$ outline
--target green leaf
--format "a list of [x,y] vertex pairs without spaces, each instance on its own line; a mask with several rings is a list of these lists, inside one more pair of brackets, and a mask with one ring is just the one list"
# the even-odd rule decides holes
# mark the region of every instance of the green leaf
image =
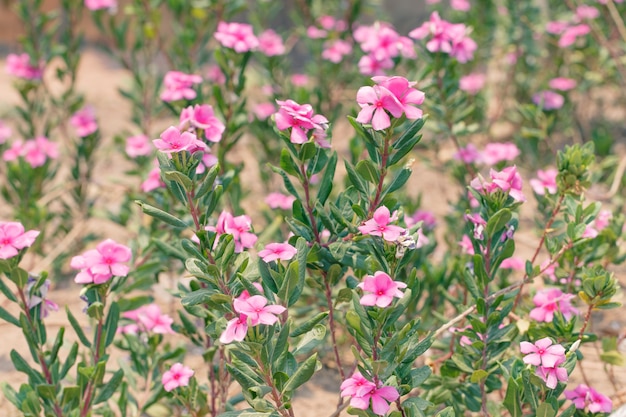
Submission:
[[321,324],[316,324],[309,332],[305,333],[293,352],[294,355],[299,355],[308,353],[323,342],[326,334],[326,326]]
[[412,379],[411,384],[412,388],[416,388],[426,381],[432,372],[431,367],[426,365],[420,368],[415,369],[411,370],[411,377]]
[[317,363],[317,352],[303,362],[289,379],[283,388],[281,392],[282,394],[292,392],[297,388],[309,380],[312,376],[315,371]]
[[34,384],[44,383],[44,380],[42,376],[26,362],[26,360],[13,348],[10,353],[10,357],[16,370],[20,372],[25,373],[29,378],[29,383]]
[[116,392],[122,381],[124,376],[124,370],[120,369],[114,373],[114,374],[106,384],[99,390],[98,395],[95,397],[93,405],[98,404],[107,401]]
[[521,406],[519,386],[515,379],[511,377],[508,382],[507,390],[503,404],[507,409],[512,417],[523,417]]
[[320,182],[317,198],[320,204],[323,206],[327,200],[331,193],[333,187],[335,171],[338,157],[336,152],[334,151],[329,160],[325,169],[324,174]]
[[178,184],[187,192],[191,191],[193,187],[193,181],[188,177],[182,173],[178,171],[165,171],[161,173],[165,180],[176,182]]
[[69,409],[77,407],[80,401],[81,397],[81,390],[79,386],[65,386],[63,388],[61,400],[61,405]]
[[52,384],[41,384],[36,387],[38,393],[41,398],[48,400],[54,400],[56,396],[56,386]]
[[487,236],[492,237],[497,232],[503,229],[506,225],[512,218],[512,213],[508,208],[503,208],[491,216],[487,222],[486,230]]
[[436,416],[437,417],[456,417],[453,407],[446,407],[446,408],[440,411]]
[[316,325],[326,318],[329,314],[329,312],[321,312],[315,316],[299,326],[290,333],[289,337],[297,337],[312,330],[315,325]]
[[409,168],[402,168],[394,177],[388,187],[383,194],[384,196],[397,190],[404,186],[410,177],[412,170]]
[[289,149],[283,148],[280,155],[280,168],[287,173],[291,175],[299,177],[300,175],[298,167],[288,150]]
[[368,188],[366,183],[361,177],[355,170],[353,166],[347,161],[344,161],[344,163],[349,179],[351,183],[362,195],[367,196],[368,194]]
[[82,344],[87,348],[91,348],[91,343],[86,336],[82,329],[82,328],[74,316],[69,309],[69,307],[66,307],[66,311],[68,319],[71,325]]
[[142,202],[138,200],[134,202],[139,205],[144,213],[148,215],[164,222],[172,226],[180,228],[186,228],[187,224],[183,221],[172,215],[162,210],[148,204]]
[[79,347],[78,342],[74,342],[67,357],[65,362],[62,367],[59,373],[59,380],[63,380],[75,363],[77,358]]
[[366,159],[358,162],[356,166],[356,170],[360,175],[363,178],[373,184],[378,184],[380,176],[379,169],[373,164],[371,160]]
[[4,308],[0,307],[0,319],[1,319],[5,321],[18,327],[20,327],[20,325],[19,320],[12,315],[6,310]]
[[396,152],[387,160],[387,167],[391,166],[397,163],[407,154],[408,154],[421,139],[421,136],[416,136],[417,132],[423,127],[425,120],[421,118],[412,123],[406,131],[393,143],[392,147]]
[[117,302],[113,302],[110,307],[105,323],[104,328],[105,339],[104,340],[104,347],[108,347],[113,341],[115,337],[118,323],[120,315],[120,311],[119,306]]
[[618,351],[613,351],[605,352],[600,354],[600,359],[604,362],[612,365],[619,366],[626,366],[626,360],[625,355]]
[[536,417],[555,417],[557,413],[556,412],[549,403],[545,402],[544,401],[536,410]]

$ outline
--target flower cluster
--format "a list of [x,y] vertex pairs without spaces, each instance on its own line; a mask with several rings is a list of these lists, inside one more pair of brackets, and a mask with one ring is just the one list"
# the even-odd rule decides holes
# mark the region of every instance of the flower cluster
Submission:
[[382,237],[385,241],[394,242],[398,240],[399,236],[405,233],[405,229],[403,227],[390,224],[398,219],[397,210],[392,215],[386,206],[381,206],[373,213],[373,218],[366,221],[357,229],[364,235],[377,236]]
[[184,99],[189,100],[195,99],[198,93],[194,90],[193,86],[202,82],[202,77],[194,74],[188,74],[178,71],[169,71],[165,76],[163,82],[165,89],[161,95],[161,99],[167,102],[176,101]]
[[386,23],[377,22],[370,26],[359,26],[354,32],[354,39],[359,43],[360,48],[367,54],[360,59],[358,64],[359,70],[363,75],[384,75],[384,70],[391,69],[394,65],[393,59],[401,56],[412,59],[416,57],[413,41],[409,38],[405,36],[401,36],[394,30],[392,26]]
[[8,222],[0,221],[0,259],[7,259],[17,256],[20,250],[21,250],[32,245],[40,232],[34,230],[26,231],[21,223],[17,222]]
[[463,24],[454,24],[440,18],[438,12],[433,12],[430,17],[429,21],[423,24],[409,33],[409,37],[416,39],[422,39],[429,38],[425,48],[432,53],[439,52],[448,54],[461,63],[465,63],[473,59],[473,55],[477,47],[477,43],[468,36],[469,29]]
[[93,108],[88,106],[74,113],[70,119],[70,123],[74,128],[76,132],[79,137],[85,137],[90,135],[94,133],[98,130],[98,126]]
[[7,73],[16,77],[28,80],[37,80],[42,78],[44,70],[44,64],[42,61],[37,65],[32,65],[30,56],[26,53],[23,53],[19,55],[15,54],[8,54],[6,62],[6,71]]
[[207,149],[206,144],[197,138],[195,134],[188,131],[181,132],[178,128],[171,126],[161,134],[159,139],[154,139],[153,142],[156,148],[162,152],[171,154],[175,152],[188,151],[191,153],[201,150]]
[[273,261],[282,260],[289,260],[293,258],[297,253],[297,249],[291,245],[287,243],[268,243],[263,250],[259,251],[258,255],[264,262],[268,263]]
[[358,284],[357,286],[367,293],[360,300],[361,305],[368,306],[377,306],[381,308],[389,307],[394,297],[402,299],[403,293],[399,290],[408,286],[404,283],[399,281],[395,281],[386,273],[382,271],[378,271],[373,275],[368,275],[364,278],[363,282]]
[[396,388],[391,386],[384,386],[375,383],[365,378],[361,373],[357,371],[349,378],[342,382],[340,387],[341,391],[341,397],[351,397],[349,406],[363,410],[371,409],[376,415],[386,415],[390,408],[389,403],[396,401],[400,396]]
[[[247,333],[249,326],[256,326],[260,324],[272,325],[278,321],[278,317],[276,315],[284,312],[286,308],[280,305],[268,305],[268,299],[261,295],[250,295],[248,291],[244,290],[239,297],[235,298],[233,304],[234,311],[240,314],[228,322],[225,330],[220,337],[220,343],[227,344],[236,341],[243,341]],[[254,283],[255,288],[262,293],[262,288],[259,283]]]
[[529,182],[534,192],[538,195],[552,194],[556,194],[558,189],[556,179],[559,172],[554,168],[549,168],[545,170],[537,170],[537,178],[532,178]]
[[486,145],[484,149],[480,151],[471,143],[465,147],[460,149],[454,156],[454,158],[468,164],[471,163],[484,164],[488,166],[493,166],[504,161],[513,161],[520,153],[519,149],[515,144],[510,142],[497,143],[493,142]]
[[153,303],[151,304],[142,306],[137,309],[122,313],[122,317],[133,321],[134,323],[128,324],[118,328],[118,333],[129,334],[136,334],[140,332],[151,332],[157,334],[169,334],[174,333],[171,327],[173,319],[167,315],[162,313],[158,305]]
[[314,113],[312,106],[308,104],[301,105],[292,100],[281,101],[277,100],[280,109],[275,114],[275,121],[278,129],[282,131],[291,128],[290,141],[295,144],[303,144],[309,141],[309,131],[313,130],[313,139],[320,147],[329,148],[330,144],[326,140],[326,129],[328,121],[324,116]]
[[130,261],[132,254],[131,250],[127,246],[117,243],[111,239],[107,239],[97,245],[96,249],[89,250],[81,255],[73,257],[71,261],[71,268],[81,270],[75,277],[75,282],[81,284],[101,284],[109,281],[112,277],[117,276],[123,277],[127,275],[129,271],[129,266],[124,264]]
[[600,393],[591,387],[584,384],[580,384],[573,390],[568,390],[564,391],[565,398],[571,400],[576,408],[582,410],[588,407],[588,411],[591,413],[610,413],[613,407],[612,400],[608,397]]
[[161,381],[163,385],[165,391],[170,392],[176,388],[188,386],[191,377],[193,376],[194,372],[191,368],[185,366],[181,363],[175,363],[171,368],[162,375]]
[[191,131],[192,130],[197,129],[204,130],[206,139],[211,142],[215,143],[219,142],[225,129],[225,125],[216,117],[212,106],[205,104],[201,105],[190,106],[182,110],[180,117],[179,129],[183,130],[187,125]]
[[235,22],[231,23],[221,21],[218,23],[217,30],[214,36],[222,46],[235,50],[238,53],[244,53],[256,49],[259,45],[259,40],[254,34],[252,26],[248,24]]
[[356,120],[360,123],[371,123],[373,130],[383,130],[391,126],[390,114],[397,119],[404,114],[406,118],[414,120],[421,118],[423,114],[421,110],[414,105],[420,105],[424,102],[425,96],[423,92],[414,88],[415,82],[409,82],[406,78],[398,76],[388,77],[384,76],[372,77],[372,79],[377,85],[360,87],[357,93],[357,102],[361,108]]
[[3,153],[3,160],[7,161],[7,162],[16,160],[21,157],[33,168],[36,168],[42,166],[50,159],[55,159],[59,157],[58,145],[42,135],[33,139],[23,142],[19,140],[12,143],[10,148]]
[[536,375],[540,377],[546,384],[548,388],[552,389],[556,388],[558,382],[567,382],[568,378],[568,374],[566,369],[560,366],[566,361],[565,348],[559,344],[554,345],[551,339],[547,337],[537,341],[533,344],[529,342],[521,342],[520,347],[521,352],[526,355],[523,359],[524,363],[536,366]]
[[490,171],[491,182],[486,182],[483,178],[479,177],[473,179],[470,184],[474,189],[487,194],[492,194],[496,192],[501,192],[507,194],[516,202],[522,202],[526,201],[525,197],[522,192],[522,179],[515,166],[505,168],[499,172],[492,169]]
[[535,306],[530,312],[529,316],[530,318],[539,322],[552,322],[555,312],[560,312],[567,321],[575,315],[579,314],[578,310],[571,305],[571,301],[576,295],[563,293],[559,288],[553,288],[540,291],[533,297],[533,302]]
[[240,253],[245,248],[252,248],[257,240],[257,236],[251,232],[251,221],[250,217],[246,215],[234,216],[230,213],[223,211],[218,218],[217,225],[215,226],[208,226],[204,229],[217,233],[218,237],[223,234],[228,234],[232,235],[234,240],[236,253]]

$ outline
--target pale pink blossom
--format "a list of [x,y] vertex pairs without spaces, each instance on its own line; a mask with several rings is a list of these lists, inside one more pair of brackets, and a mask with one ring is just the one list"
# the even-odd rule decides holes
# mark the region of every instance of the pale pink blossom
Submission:
[[546,337],[535,342],[534,344],[529,342],[524,341],[520,343],[520,350],[525,355],[522,362],[539,367],[552,368],[564,362],[565,360],[565,348],[559,344],[553,345],[553,342],[550,338]]
[[558,42],[558,47],[563,48],[570,46],[576,42],[577,38],[587,35],[591,30],[589,26],[585,24],[579,24],[579,25],[567,27],[563,32]]
[[458,242],[459,245],[463,253],[467,254],[468,255],[474,255],[475,253],[472,242],[469,236],[467,235],[463,235],[461,241]]
[[556,180],[558,172],[555,168],[549,168],[545,170],[537,170],[537,178],[532,178],[529,182],[534,191],[538,195],[543,195],[547,192],[549,194],[554,194],[557,192],[558,188]]
[[293,74],[290,79],[291,83],[295,86],[298,87],[302,87],[307,86],[307,85],[309,81],[309,77],[305,74]]
[[71,261],[71,268],[81,270],[75,278],[75,282],[81,284],[101,284],[108,281],[114,276],[126,276],[129,272],[129,266],[125,264],[130,261],[132,254],[131,250],[127,246],[117,243],[109,238],[97,245],[96,249],[89,250],[81,255],[73,257]]
[[152,303],[147,305],[142,306],[137,309],[124,312],[121,316],[128,319],[135,321],[140,331],[151,332],[157,334],[170,334],[174,333],[171,327],[173,319],[166,314],[162,314],[161,310],[157,304]]
[[163,82],[165,89],[161,95],[161,99],[167,102],[176,101],[184,99],[189,100],[196,98],[197,94],[193,87],[194,85],[202,82],[202,77],[194,74],[188,74],[178,71],[169,71],[165,76]]
[[479,213],[473,213],[469,214],[464,215],[465,220],[470,221],[474,226],[473,233],[474,239],[478,240],[482,240],[484,237],[484,230],[487,224],[486,220],[483,219]]
[[471,6],[469,0],[450,0],[450,5],[452,9],[466,12],[470,10]]
[[279,208],[285,210],[290,210],[296,198],[294,196],[281,194],[281,193],[274,192],[269,194],[265,199],[265,203],[266,202],[270,208],[275,209]]
[[500,268],[506,269],[510,269],[518,271],[524,271],[525,269],[525,260],[521,258],[517,257],[511,257],[503,260],[500,265]]
[[594,238],[598,236],[599,232],[594,226],[593,222],[592,224],[587,224],[581,238]]
[[492,169],[490,171],[491,182],[487,182],[480,177],[474,178],[469,185],[476,190],[490,194],[499,191],[506,193],[517,202],[522,202],[526,201],[525,197],[522,192],[522,179],[515,166],[505,168],[499,172]]
[[208,149],[203,152],[201,160],[196,169],[196,174],[203,174],[206,170],[206,169],[210,168],[214,166],[219,162],[217,156],[212,153]]
[[598,231],[602,231],[604,229],[609,225],[610,221],[613,217],[613,213],[609,210],[601,210],[596,217],[596,218],[593,223],[595,227]]
[[233,236],[235,247],[235,252],[238,253],[242,252],[244,248],[252,248],[257,240],[257,236],[251,232],[251,220],[249,216],[243,215],[234,217],[233,215],[223,210],[219,217],[216,226],[207,226],[205,230],[213,231],[219,236],[223,234],[229,234]]
[[280,305],[268,305],[268,299],[261,295],[254,295],[244,300],[238,298],[234,300],[234,308],[236,312],[246,315],[250,321],[251,326],[255,326],[259,324],[272,325],[278,321],[277,315],[282,313],[287,309]]
[[385,70],[393,68],[394,64],[393,60],[391,58],[387,57],[380,59],[368,54],[363,56],[358,62],[359,72],[364,75],[385,75]]
[[491,143],[487,144],[481,154],[481,162],[489,166],[492,166],[503,161],[512,161],[519,156],[520,152],[516,145],[513,143],[507,142],[505,143]]
[[448,22],[440,18],[438,12],[433,12],[430,17],[430,19],[419,27],[409,32],[409,37],[415,39],[423,39],[429,36],[432,38],[426,44],[426,49],[432,53],[438,52],[449,53],[452,51],[451,39],[448,32],[451,24]]
[[549,90],[545,90],[537,93],[533,95],[532,100],[536,105],[541,107],[545,110],[554,110],[559,109],[563,106],[564,102],[564,97],[557,93]]
[[569,26],[569,22],[563,21],[551,21],[547,23],[546,28],[546,32],[557,35],[563,33]]
[[32,245],[40,232],[34,230],[26,231],[21,223],[17,222],[6,222],[0,221],[0,259],[7,259],[17,256],[20,250],[21,250]]
[[419,222],[423,222],[422,227],[427,230],[431,230],[435,228],[437,221],[435,216],[432,212],[425,210],[417,210],[413,215],[409,216],[405,216],[405,222],[408,228],[412,227]]
[[144,192],[149,192],[153,190],[158,188],[165,187],[165,183],[162,180],[160,174],[161,170],[157,165],[149,172],[147,178],[142,183],[140,188]]
[[468,94],[475,95],[481,90],[483,89],[486,81],[486,77],[485,74],[479,73],[473,73],[467,75],[460,78],[459,83],[459,89],[468,93]]
[[6,142],[12,135],[12,130],[4,121],[0,120],[0,144],[2,144]]
[[373,130],[383,130],[391,126],[391,121],[388,112],[394,117],[399,118],[405,109],[396,96],[387,89],[381,86],[376,85],[374,86],[364,86],[359,88],[356,99],[361,109],[356,119],[357,122],[364,124],[371,123]]
[[19,157],[23,155],[24,141],[18,140],[13,142],[9,148],[4,151],[3,156],[3,160],[7,162],[14,161],[18,159]]
[[252,111],[257,120],[265,120],[267,119],[276,112],[276,107],[274,103],[270,102],[257,103],[253,108]]
[[267,29],[259,35],[258,40],[258,48],[260,52],[267,56],[277,56],[285,54],[285,47],[283,43],[282,39],[276,32],[271,29]]
[[228,344],[234,341],[240,342],[244,340],[248,330],[248,320],[246,314],[240,314],[239,316],[232,319],[228,321],[227,326],[225,330],[221,335],[219,340],[223,344]]
[[192,128],[197,129],[204,130],[206,139],[214,143],[219,142],[225,129],[223,122],[216,117],[212,106],[207,104],[190,106],[182,110],[179,120],[179,128],[182,129],[182,127],[188,123]]
[[549,87],[555,90],[566,91],[573,89],[577,86],[576,80],[570,78],[560,77],[550,79],[549,83]]
[[224,74],[219,66],[215,64],[212,64],[207,67],[206,76],[207,80],[213,83],[218,85],[222,85],[226,83],[226,78]]
[[467,34],[468,31],[466,26],[462,24],[455,24],[450,26],[449,35],[452,42],[452,48],[449,55],[461,63],[466,63],[473,59],[474,52],[477,50],[478,46],[474,40],[470,38]]
[[161,134],[159,139],[155,139],[152,141],[156,148],[162,152],[166,153],[170,153],[185,151],[193,152],[200,149],[205,149],[206,145],[198,139],[193,133],[186,131],[181,133],[179,129],[173,126],[171,126]]
[[117,0],[85,0],[84,3],[86,8],[92,11],[102,10],[104,9],[113,10],[117,9]]
[[388,76],[375,76],[372,79],[377,85],[386,89],[393,94],[400,104],[407,119],[413,120],[421,118],[423,114],[422,110],[416,107],[416,105],[422,105],[425,99],[425,93],[412,87],[416,86],[416,82],[409,82],[406,78],[398,76],[386,77]]
[[47,317],[53,311],[58,311],[59,307],[57,303],[47,299],[47,295],[50,289],[51,282],[47,278],[42,285],[37,289],[35,294],[32,292],[37,281],[35,278],[29,276],[27,284],[26,291],[29,296],[27,300],[27,305],[29,309],[40,306],[40,317],[43,319]]
[[472,163],[479,162],[481,158],[481,154],[474,145],[470,143],[465,147],[458,150],[454,155],[454,159],[459,160],[465,163],[471,164]]
[[194,372],[191,368],[185,366],[181,363],[175,363],[170,369],[163,374],[161,381],[163,385],[165,391],[170,392],[177,388],[181,387],[185,387],[189,385],[190,378],[193,376]]
[[23,53],[19,55],[15,54],[8,54],[6,61],[6,72],[9,74],[19,78],[30,80],[37,80],[42,78],[44,69],[44,65],[43,61],[40,61],[39,65],[32,65],[30,56],[26,53]]
[[585,5],[579,5],[576,9],[576,17],[581,20],[586,19],[591,20],[596,18],[599,16],[599,12],[597,8],[591,6]]
[[273,261],[282,260],[286,261],[291,259],[297,254],[297,249],[291,245],[287,243],[270,243],[265,246],[265,248],[258,253],[259,257],[263,259],[264,262],[268,263]]
[[40,136],[34,139],[26,141],[21,148],[20,156],[34,168],[44,165],[48,159],[55,159],[59,157],[58,145],[47,138],[42,136]]
[[315,26],[308,26],[307,29],[306,34],[307,32],[307,37],[311,39],[323,39],[327,37],[328,36],[328,32]]
[[131,158],[136,158],[140,156],[146,156],[152,154],[153,148],[149,138],[145,135],[141,134],[139,135],[131,136],[126,139],[126,143],[125,150],[127,155]]
[[373,218],[366,221],[360,226],[358,228],[361,233],[365,235],[378,236],[382,237],[384,240],[392,242],[396,241],[400,235],[404,233],[405,229],[399,226],[389,224],[397,220],[397,210],[392,215],[386,206],[381,206],[373,213]]
[[382,271],[378,271],[373,275],[367,275],[362,282],[356,285],[363,290],[366,294],[361,297],[360,303],[365,306],[377,306],[383,308],[388,307],[392,302],[394,297],[402,299],[403,293],[399,290],[408,287],[405,283],[398,281],[394,281],[389,275]]
[[329,41],[325,43],[323,52],[322,53],[322,58],[331,62],[336,63],[341,62],[344,56],[349,55],[352,51],[352,45],[348,42],[342,39],[338,39],[333,41]]
[[90,135],[94,133],[98,130],[98,125],[95,116],[94,108],[90,106],[86,106],[73,114],[70,120],[71,125],[73,126],[76,132],[79,137],[85,137]]
[[557,366],[561,363],[559,363],[553,367],[539,366],[536,370],[536,375],[542,379],[546,384],[547,387],[551,389],[555,389],[559,382],[568,382],[568,374],[566,368]]
[[313,107],[309,104],[305,104],[301,105],[292,100],[280,101],[282,100],[276,100],[280,110],[275,114],[275,121],[278,129],[281,130],[291,129],[290,141],[295,144],[302,144],[308,142],[309,139],[308,134],[310,130],[319,131],[325,131],[328,121],[324,116],[318,114],[314,114]]
[[613,407],[612,400],[608,397],[600,393],[594,389],[583,384],[579,384],[574,390],[565,390],[564,393],[565,398],[571,400],[577,409],[584,410],[588,405],[588,411],[591,413],[610,413]]
[[400,53],[399,48],[400,35],[389,25],[381,22],[377,22],[367,29],[367,36],[359,37],[358,41],[362,50],[378,61],[397,57]]
[[217,30],[214,36],[222,46],[233,49],[239,53],[244,53],[256,49],[259,45],[259,40],[254,34],[252,26],[248,24],[235,22],[229,23],[221,21],[218,24]]

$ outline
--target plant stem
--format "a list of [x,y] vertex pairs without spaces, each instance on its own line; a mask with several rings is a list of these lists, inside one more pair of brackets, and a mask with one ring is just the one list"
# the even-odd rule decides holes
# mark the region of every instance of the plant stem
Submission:
[[[389,155],[390,134],[389,132],[384,140],[383,152],[381,156],[380,176],[379,181],[377,185],[376,193],[374,198],[371,202],[367,218],[371,218],[380,203],[380,195],[381,197],[384,182],[387,172],[386,166]],[[390,133],[393,129],[389,128]]]
[[592,311],[595,306],[594,304],[590,304],[585,315],[583,324],[580,330],[578,340],[582,342],[583,335],[585,330],[589,323]]

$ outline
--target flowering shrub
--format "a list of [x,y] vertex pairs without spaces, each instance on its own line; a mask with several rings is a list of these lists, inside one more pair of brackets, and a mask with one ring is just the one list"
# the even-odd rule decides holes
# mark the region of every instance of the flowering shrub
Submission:
[[[297,416],[297,393],[322,367],[335,373],[336,407],[328,414],[411,416],[500,415],[580,416],[611,412],[613,404],[604,387],[583,384],[568,387],[588,361],[582,354],[598,341],[591,315],[619,306],[619,284],[611,269],[623,262],[624,216],[610,203],[600,205],[587,190],[611,183],[610,198],[619,192],[625,165],[597,150],[607,144],[597,131],[581,133],[581,141],[562,143],[580,123],[576,100],[591,100],[591,89],[624,83],[621,4],[580,5],[551,1],[548,15],[541,15],[532,1],[489,2],[450,1],[451,12],[432,0],[430,17],[403,34],[387,22],[365,25],[367,9],[359,1],[326,5],[316,1],[301,2],[290,30],[267,29],[278,8],[262,6],[241,23],[242,2],[132,1],[120,8],[115,1],[83,1],[103,39],[107,50],[131,76],[120,92],[132,108],[127,129],[115,137],[114,170],[126,165],[124,191],[108,206],[98,201],[106,172],[94,169],[105,136],[99,128],[107,122],[75,88],[81,37],[75,24],[49,24],[57,15],[43,11],[40,2],[19,2],[17,12],[29,31],[19,54],[10,54],[6,65],[21,99],[9,121],[0,123],[4,199],[13,219],[0,222],[0,291],[10,308],[0,307],[0,319],[21,329],[30,349],[10,351],[11,362],[29,381],[19,387],[4,382],[3,394],[23,415],[78,416],[104,415]],[[45,317],[59,309],[52,286],[66,276],[85,306],[83,312],[65,308],[68,326],[49,333]],[[452,192],[445,215],[431,204],[437,192],[425,178],[410,182],[417,159],[430,166]],[[601,357],[616,388],[612,367],[626,364],[617,339],[604,338]],[[73,23],[81,16],[83,2],[66,0],[61,11]],[[93,219],[123,227],[122,239],[102,224],[88,236],[86,223]],[[507,81],[498,86],[487,68],[502,65]],[[292,73],[294,57],[305,52],[304,74]],[[528,253],[518,249],[521,234],[533,242]],[[494,141],[496,124],[514,127]],[[49,89],[46,78],[53,76],[64,88]],[[534,206],[534,227],[522,210]],[[158,298],[159,292],[169,294],[169,309]],[[248,175],[250,163],[258,163],[258,175]],[[176,281],[164,292],[160,278]],[[416,183],[424,195],[414,197]]]

